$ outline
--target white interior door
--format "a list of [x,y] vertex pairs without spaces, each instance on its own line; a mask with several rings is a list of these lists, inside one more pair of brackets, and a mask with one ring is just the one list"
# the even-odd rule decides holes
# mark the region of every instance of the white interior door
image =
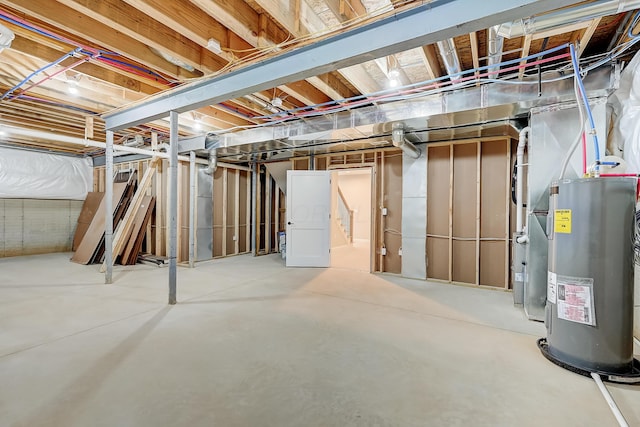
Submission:
[[287,176],[286,211],[287,217],[286,240],[286,267],[328,267],[330,263],[330,228],[331,192],[330,171],[296,171],[288,170]]

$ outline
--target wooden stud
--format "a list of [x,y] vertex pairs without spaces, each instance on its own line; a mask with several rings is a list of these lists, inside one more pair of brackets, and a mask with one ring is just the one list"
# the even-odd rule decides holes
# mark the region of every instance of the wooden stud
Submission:
[[223,186],[222,205],[222,257],[227,256],[227,220],[228,198],[228,169],[224,168],[222,177],[223,181],[222,188]]
[[265,254],[270,254],[272,249],[272,244],[271,240],[272,234],[271,212],[272,204],[272,187],[273,181],[269,172],[265,168],[265,225],[264,229],[265,237]]
[[511,138],[506,138],[506,171],[507,169],[506,178],[506,186],[507,192],[504,196],[507,201],[506,205],[505,224],[505,277],[504,288],[509,289],[509,246],[510,220],[509,222],[510,214],[510,194],[509,194],[511,186]]
[[261,183],[260,174],[261,165],[259,163],[257,167],[257,172],[258,176],[256,182],[257,189],[256,190],[256,194],[257,198],[256,203],[256,212],[253,213],[256,215],[256,229],[255,255],[258,255],[260,252],[261,230],[261,221],[262,217],[261,213],[262,209],[262,187]]
[[279,250],[279,238],[278,233],[280,230],[280,196],[281,190],[277,183],[274,183],[275,200],[274,217],[274,235],[276,240],[273,245],[278,253]]
[[234,171],[235,179],[235,193],[234,198],[235,206],[234,213],[235,211],[234,220],[234,251],[236,255],[240,252],[239,248],[240,222],[240,173],[239,169]]

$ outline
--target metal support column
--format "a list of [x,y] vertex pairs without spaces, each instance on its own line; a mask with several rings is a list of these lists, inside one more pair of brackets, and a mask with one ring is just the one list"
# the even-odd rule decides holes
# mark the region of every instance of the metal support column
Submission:
[[178,173],[178,113],[174,111],[170,111],[170,147],[169,178],[170,182],[169,187],[170,204],[169,209],[169,246],[168,250],[169,258],[169,294],[168,303],[172,305],[177,303],[176,296],[177,260],[177,223],[178,189],[177,183]]
[[190,193],[189,216],[189,267],[193,269],[195,258],[195,242],[196,200],[196,167],[195,158],[196,160],[195,152],[191,151],[189,159],[190,159],[189,169],[190,177]]
[[105,170],[105,241],[105,263],[106,267],[105,276],[105,284],[113,284],[112,278],[113,260],[112,251],[113,229],[113,147],[114,133],[111,131],[106,131],[106,146],[105,157],[106,161]]

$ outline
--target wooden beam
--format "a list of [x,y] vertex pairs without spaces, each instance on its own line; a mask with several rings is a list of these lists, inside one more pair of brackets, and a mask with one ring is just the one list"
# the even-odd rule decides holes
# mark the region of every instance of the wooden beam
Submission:
[[589,25],[582,33],[579,40],[579,45],[577,53],[578,58],[579,56],[580,58],[588,46],[589,42],[595,33],[599,25],[602,18],[593,19]]
[[89,17],[106,24],[113,29],[139,41],[152,48],[165,53],[202,71],[207,74],[216,71],[225,66],[228,62],[224,55],[218,56],[161,22],[154,19],[142,13],[137,9],[122,1],[108,0],[56,0],[59,2]]
[[[526,35],[523,39],[523,45],[521,55],[522,58],[529,56],[530,52],[530,48],[532,40],[532,36],[530,35]],[[524,77],[525,69],[526,68],[521,68],[519,71],[519,79],[522,79]],[[522,61],[521,60],[520,65],[525,65],[527,61]]]
[[428,73],[431,77],[433,79],[441,77],[443,74],[438,58],[436,49],[434,45],[428,45],[422,47],[421,51],[424,63]]
[[477,32],[473,32],[469,33],[470,40],[470,44],[472,55],[472,59],[473,67],[477,69],[478,68],[480,67],[479,58],[479,49]]
[[187,71],[175,65],[155,54],[142,42],[137,39],[115,31],[105,23],[91,18],[71,8],[49,0],[7,0],[3,3],[25,14],[24,18],[33,17],[74,35],[90,41],[102,47],[119,53],[174,78],[191,78],[198,77],[202,74]]
[[340,100],[350,98],[355,96],[358,94],[352,90],[345,84],[344,84],[336,74],[332,72],[333,73],[327,73],[307,79],[307,81],[334,100]]

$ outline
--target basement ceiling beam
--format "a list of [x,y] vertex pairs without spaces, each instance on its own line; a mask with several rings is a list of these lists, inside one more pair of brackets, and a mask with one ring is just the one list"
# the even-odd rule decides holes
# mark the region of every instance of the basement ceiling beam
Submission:
[[479,5],[476,0],[442,0],[431,2],[332,37],[224,75],[182,86],[129,108],[104,115],[107,129],[118,130],[167,116],[170,111],[183,112],[214,103],[220,102],[254,92],[349,66],[485,28],[490,26],[572,4],[576,0],[514,0],[507,2],[500,0],[488,0]]

